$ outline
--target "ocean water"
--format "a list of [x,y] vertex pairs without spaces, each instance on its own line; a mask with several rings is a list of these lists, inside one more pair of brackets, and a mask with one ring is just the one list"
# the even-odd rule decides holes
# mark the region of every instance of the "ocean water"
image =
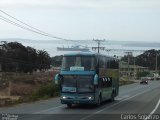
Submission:
[[[72,52],[74,51],[57,51],[57,47],[70,47],[74,45],[77,45],[86,46],[90,48],[90,52],[98,52],[96,51],[92,51],[91,47],[97,47],[97,43],[95,41],[91,40],[87,40],[71,41],[53,40],[32,40],[28,39],[14,38],[10,38],[6,39],[0,39],[0,41],[15,42],[15,41],[20,43],[24,45],[25,46],[29,46],[34,48],[37,50],[43,50],[47,51],[50,55],[52,57],[58,55],[63,55],[63,54]],[[143,53],[146,49],[147,50],[153,49],[160,50],[160,42],[156,42],[132,41],[123,41],[109,40],[104,41],[106,42],[101,42],[101,45],[99,46],[105,47],[106,50],[104,51],[100,50],[100,54],[101,53],[105,55],[113,56],[115,55],[121,57],[125,55],[127,51],[132,50],[133,55],[134,56],[136,56]],[[113,52],[113,49],[117,49],[115,50]],[[137,51],[133,51],[134,50],[139,50]],[[111,51],[109,50],[112,49]],[[142,50],[144,51],[141,51]]]
[[[89,47],[91,52],[95,52],[97,51],[92,51],[91,47],[93,47],[97,46],[96,42],[92,41],[85,41],[84,43],[84,41],[76,43],[74,42],[59,41],[54,42],[52,41],[46,42],[48,41],[44,42],[44,41],[42,42],[23,42],[22,44],[26,46],[30,46],[38,50],[43,50],[47,51],[50,55],[52,57],[58,55],[63,55],[63,54],[72,52],[74,51],[57,51],[57,47],[71,47],[73,45],[80,45]],[[115,56],[120,56],[120,57],[125,55],[127,50],[139,50],[139,51],[133,51],[133,55],[136,56],[143,53],[143,51],[140,51],[141,50],[159,49],[160,49],[160,47],[150,46],[141,46],[143,47],[137,46],[138,47],[129,45],[128,46],[122,42],[123,43],[118,42],[120,43],[109,43],[105,42],[107,43],[102,43],[101,47],[102,46],[105,47],[106,50],[115,49],[119,49],[121,50],[112,51],[114,50],[110,51],[104,51],[100,50],[100,53],[111,56],[117,55]]]

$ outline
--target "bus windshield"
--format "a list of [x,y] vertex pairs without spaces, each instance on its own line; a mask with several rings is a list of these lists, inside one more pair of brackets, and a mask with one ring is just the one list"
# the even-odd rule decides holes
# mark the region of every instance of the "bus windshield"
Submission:
[[67,71],[71,70],[72,67],[79,67],[83,68],[84,71],[88,71],[95,70],[95,57],[93,56],[64,56],[62,62],[62,70],[69,70]]
[[75,76],[71,75],[69,76],[63,76],[62,85],[61,83],[62,87],[62,92],[71,92],[75,93],[76,92],[80,93],[87,92],[92,92],[94,91],[94,87],[92,83],[93,76]]

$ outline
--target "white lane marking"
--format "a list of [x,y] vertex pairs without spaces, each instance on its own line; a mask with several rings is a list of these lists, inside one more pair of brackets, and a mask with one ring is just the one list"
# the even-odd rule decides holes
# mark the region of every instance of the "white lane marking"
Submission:
[[125,96],[117,97],[116,100],[122,100],[126,98],[130,97],[130,95],[123,95]]
[[[44,112],[48,112],[46,111],[52,110],[63,107],[65,105],[61,105],[61,106],[54,107],[44,110],[38,112],[32,113],[35,114],[40,114],[41,113],[42,114]],[[23,118],[27,117],[25,114],[24,116],[20,116],[19,119],[23,119]]]
[[[100,113],[100,112],[104,111],[106,109],[114,107],[116,105],[120,104],[121,103],[125,101],[131,99],[137,96],[147,92],[153,90],[152,88],[151,90],[147,90],[140,93],[136,94],[133,96],[128,98],[126,98],[119,102],[116,103],[108,107],[106,107],[92,114],[84,117],[79,120],[85,120],[95,115],[96,114]],[[155,89],[155,88],[154,88]]]
[[64,107],[64,105],[59,105],[61,106],[54,107],[40,111],[34,113],[32,114],[37,114],[46,112],[52,110],[59,108]]
[[151,116],[155,113],[158,108],[160,104],[160,98],[156,105],[154,109],[152,111],[144,120],[150,119]]

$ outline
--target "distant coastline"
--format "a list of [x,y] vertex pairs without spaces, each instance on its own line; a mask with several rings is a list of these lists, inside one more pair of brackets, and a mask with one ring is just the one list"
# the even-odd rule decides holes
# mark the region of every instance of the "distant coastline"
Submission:
[[[0,41],[14,42],[16,41],[24,45],[25,46],[30,46],[36,49],[42,49],[48,52],[52,57],[58,55],[62,55],[67,52],[60,51],[57,51],[56,47],[66,47],[71,46],[77,44],[90,47],[97,46],[97,43],[91,40],[81,40],[77,42],[66,41],[58,40],[35,40],[31,39],[15,38],[3,38],[5,39],[0,39]],[[122,41],[116,40],[107,40],[101,45],[103,46],[107,49],[114,49],[131,50],[145,50],[156,49],[156,50],[160,49],[160,42],[138,41],[126,41],[120,40]],[[124,52],[122,51],[101,51],[102,54],[104,54],[112,56],[114,55],[123,56]],[[142,53],[143,52],[134,52],[134,55],[138,55]]]
[[144,43],[131,43],[125,44],[122,46],[133,47],[154,47],[158,48],[159,47],[160,49],[160,43],[146,43],[142,42]]

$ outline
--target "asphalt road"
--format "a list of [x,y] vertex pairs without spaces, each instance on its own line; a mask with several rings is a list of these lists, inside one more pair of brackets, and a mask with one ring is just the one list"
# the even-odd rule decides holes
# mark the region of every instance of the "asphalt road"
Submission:
[[[160,81],[150,81],[148,85],[141,85],[138,83],[133,84],[129,85],[122,86],[121,85],[119,94],[114,102],[108,102],[110,101],[103,103],[100,107],[86,106],[73,106],[73,108],[67,108],[66,105],[62,105],[60,102],[59,98],[56,98],[48,100],[31,103],[22,104],[12,107],[4,108],[0,108],[0,112],[4,117],[7,116],[6,113],[8,113],[8,115],[16,115],[18,114],[18,120],[71,120],[102,120],[100,119],[107,120],[134,120],[141,119],[145,120],[149,119],[156,120],[160,120],[160,115],[154,115],[156,114],[160,114]],[[3,118],[2,116],[0,119]],[[11,117],[13,116],[8,116]]]

